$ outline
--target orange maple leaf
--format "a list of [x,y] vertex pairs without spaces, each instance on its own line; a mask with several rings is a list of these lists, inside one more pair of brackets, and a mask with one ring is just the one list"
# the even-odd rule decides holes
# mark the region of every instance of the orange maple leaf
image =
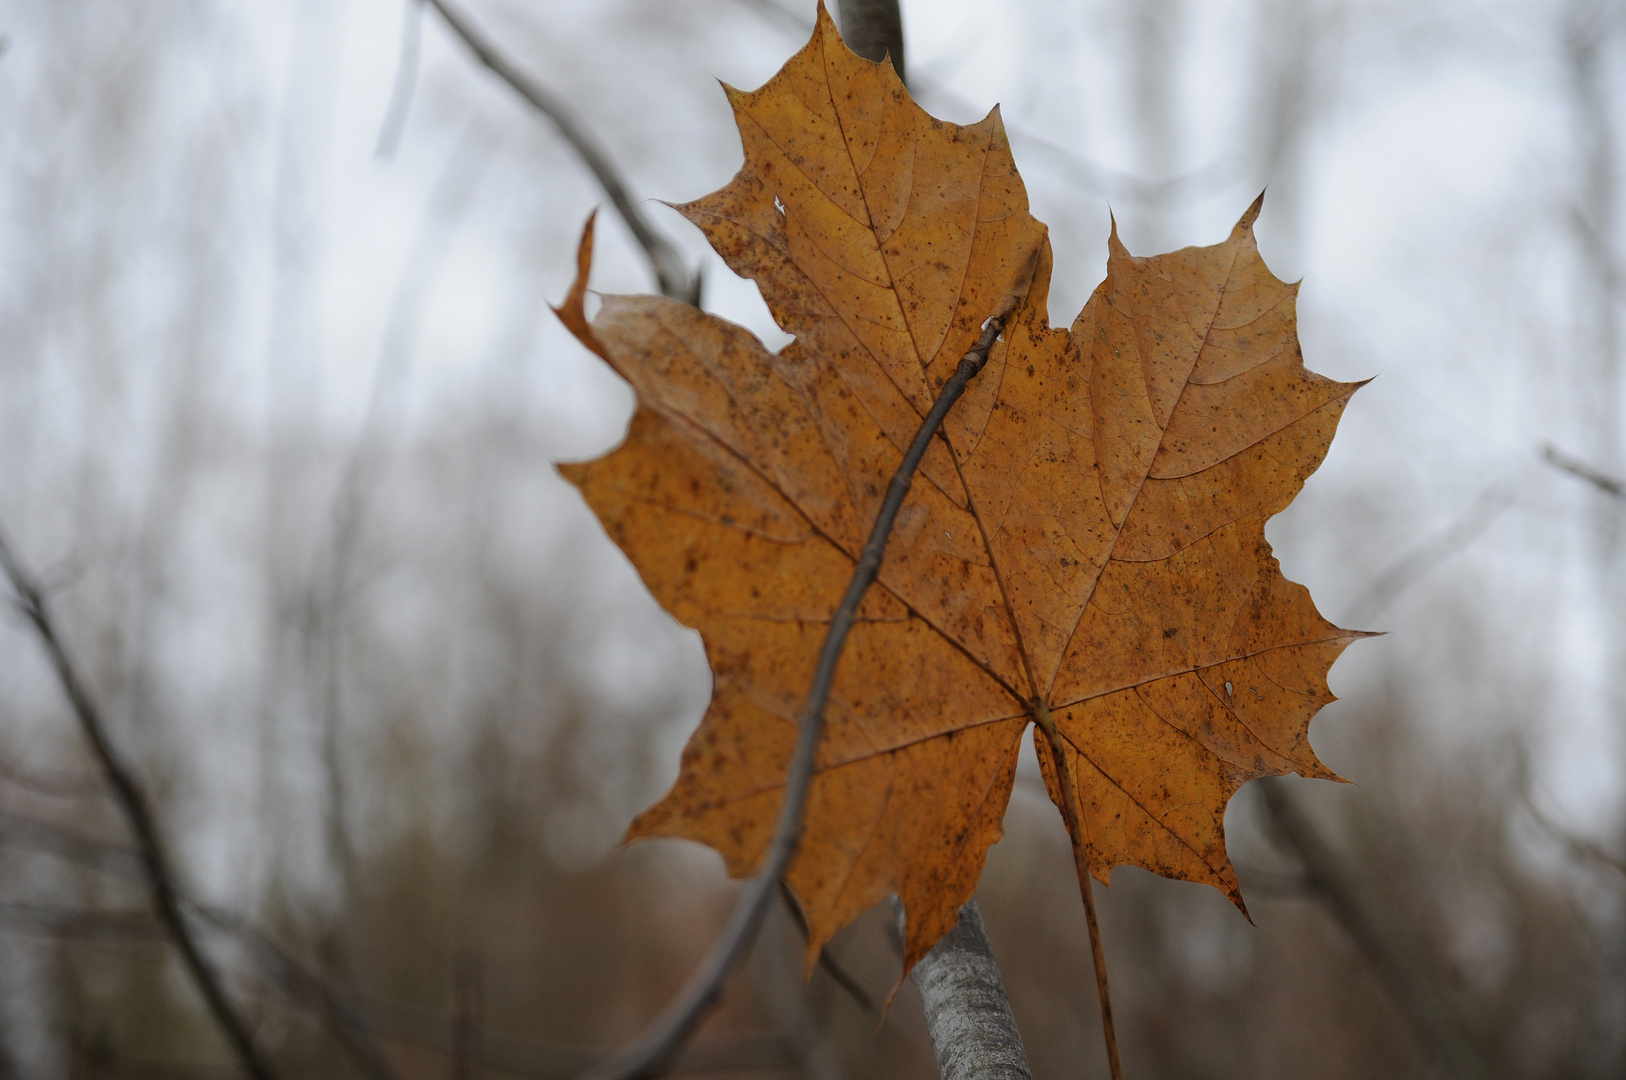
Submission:
[[797,853],[786,875],[809,923],[809,957],[856,914],[896,891],[907,909],[906,970],[952,927],[1002,829],[1023,731],[1030,725],[1050,794],[1072,824],[1079,863],[1104,883],[1120,863],[1215,886],[1243,905],[1222,836],[1225,804],[1247,779],[1290,772],[1335,779],[1307,743],[1308,721],[1331,697],[1324,675],[1355,633],[1333,627],[1280,571],[1263,531],[1319,464],[1354,388],[1305,371],[1295,335],[1294,290],[1268,272],[1252,239],[1256,202],[1223,244],[1135,258],[1112,235],[1108,274],[1069,331],[1051,329],[1045,307],[1052,261],[1046,229],[1032,218],[997,111],[970,127],[935,121],[910,100],[892,68],[851,54],[822,9],[811,42],[759,91],[728,90],[745,146],[746,163],[727,187],[681,208],[735,271],[753,279],[792,344],[773,354],[745,329],[668,298],[609,296],[591,324],[583,311],[593,232],[584,235],[576,282],[558,314],[580,339],[634,385],[639,403],[623,446],[595,462],[563,467],[666,610],[701,633],[716,681],[709,710],[686,748],[676,786],[632,824],[628,837],[683,836],[713,846],[737,877],[758,867],[774,830],[802,703],[824,633],[892,474],[938,390],[991,316],[1008,315],[1001,341],[928,452],[838,668]]

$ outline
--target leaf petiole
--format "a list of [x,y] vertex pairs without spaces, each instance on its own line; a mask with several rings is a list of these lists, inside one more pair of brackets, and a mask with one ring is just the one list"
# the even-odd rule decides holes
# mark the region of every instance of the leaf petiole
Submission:
[[1040,697],[1029,702],[1029,713],[1038,727],[1045,735],[1061,797],[1057,801],[1062,810],[1065,825],[1070,839],[1081,897],[1084,905],[1103,1024],[1103,1032],[1112,1080],[1122,1080],[1122,1072],[1116,1038],[1104,952],[1093,896],[1093,889],[1088,860],[1083,847],[1081,827],[1077,817],[1079,802],[1078,790],[1064,752],[1063,741],[1050,710]]

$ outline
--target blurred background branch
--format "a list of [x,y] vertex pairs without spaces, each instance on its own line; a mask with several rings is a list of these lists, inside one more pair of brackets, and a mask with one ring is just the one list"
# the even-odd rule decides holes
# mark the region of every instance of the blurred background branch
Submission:
[[1587,464],[1560,451],[1549,443],[1542,449],[1543,459],[1556,468],[1585,481],[1601,492],[1619,498],[1626,498],[1626,482],[1607,475]]
[[1306,881],[1376,969],[1416,1033],[1448,1074],[1459,1080],[1493,1080],[1497,1075],[1429,974],[1417,960],[1417,951],[1378,911],[1361,886],[1357,873],[1311,822],[1281,779],[1272,778],[1257,781],[1274,828],[1303,868]]
[[257,1080],[274,1080],[277,1074],[254,1041],[247,1024],[228,995],[220,974],[193,934],[184,914],[175,874],[158,831],[151,801],[143,785],[115,745],[99,708],[61,636],[43,593],[0,533],[0,565],[14,594],[17,607],[37,634],[87,743],[92,749],[132,835],[153,911],[181,954],[186,970],[246,1072]]
[[688,272],[676,247],[654,228],[630,193],[620,173],[599,141],[588,132],[565,103],[510,60],[462,11],[446,0],[426,0],[478,60],[550,121],[588,167],[649,260],[661,294],[695,305],[700,304],[701,276]]

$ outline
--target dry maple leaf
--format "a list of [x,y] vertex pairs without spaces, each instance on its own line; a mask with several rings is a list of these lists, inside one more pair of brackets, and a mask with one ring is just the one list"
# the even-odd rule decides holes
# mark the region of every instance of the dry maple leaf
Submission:
[[809,957],[855,915],[896,891],[907,909],[906,970],[952,926],[1001,830],[1025,728],[1054,725],[1071,789],[1063,795],[1049,738],[1033,738],[1050,792],[1071,823],[1080,862],[1103,883],[1119,863],[1213,885],[1243,904],[1222,836],[1225,804],[1247,779],[1290,772],[1335,779],[1310,750],[1307,723],[1331,699],[1325,672],[1355,635],[1321,619],[1304,588],[1284,580],[1264,535],[1265,520],[1286,506],[1322,459],[1354,385],[1307,373],[1295,338],[1294,289],[1268,272],[1253,242],[1254,205],[1223,244],[1136,259],[1112,235],[1108,274],[1069,331],[1051,329],[1045,307],[1052,261],[1046,230],[1032,218],[997,112],[969,127],[936,121],[913,103],[892,69],[849,52],[822,6],[811,42],[759,91],[728,90],[745,146],[745,165],[724,189],[680,208],[736,272],[753,279],[792,343],[775,355],[744,329],[667,298],[610,296],[590,324],[583,308],[592,242],[590,223],[561,319],[635,387],[639,402],[624,444],[602,460],[563,468],[668,612],[701,633],[714,675],[713,697],[670,793],[634,821],[628,838],[680,835],[715,847],[735,877],[753,873],[769,844],[816,654],[889,480],[936,393],[990,316],[1009,312],[1001,342],[932,445],[838,667],[796,857],[785,877],[806,913]]

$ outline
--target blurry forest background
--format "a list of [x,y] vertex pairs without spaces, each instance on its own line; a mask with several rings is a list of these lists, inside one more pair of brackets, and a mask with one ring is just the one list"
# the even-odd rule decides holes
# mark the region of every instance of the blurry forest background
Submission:
[[[2,0],[0,21],[0,529],[43,584],[118,743],[151,792],[200,934],[261,1043],[289,1077],[362,1075],[311,978],[342,1000],[401,1077],[565,1076],[639,1030],[704,952],[735,893],[714,854],[676,841],[615,850],[624,825],[668,785],[710,686],[699,640],[660,611],[552,462],[598,455],[621,438],[631,393],[555,323],[582,222],[604,194],[551,124],[481,66],[419,0]],[[1104,272],[1109,211],[1134,253],[1215,242],[1268,184],[1258,236],[1277,275],[1302,280],[1301,331],[1308,366],[1340,380],[1379,376],[1355,398],[1324,468],[1269,530],[1285,568],[1342,625],[1390,631],[1348,650],[1312,736],[1319,754],[1355,786],[1285,781],[1410,972],[1373,963],[1250,785],[1229,810],[1230,844],[1256,926],[1213,890],[1121,868],[1099,898],[1129,1077],[1422,1077],[1447,1075],[1403,981],[1424,979],[1499,1077],[1618,1077],[1626,1066],[1626,519],[1620,370],[1626,168],[1626,5],[1598,0],[920,0],[903,4],[911,88],[934,115],[967,123],[999,101],[1036,216],[1050,225],[1057,256],[1053,318],[1070,320]],[[31,627],[10,616],[0,626],[0,1077],[226,1077],[237,1068],[145,901],[125,830]],[[603,141],[640,199],[688,200],[725,183],[741,157],[719,80],[755,88],[807,39],[811,0],[468,0],[468,15]],[[1064,833],[1029,752],[978,896],[1038,1078],[1105,1075],[1086,934]],[[907,983],[883,1020],[821,969],[803,983],[796,927],[780,910],[683,1068],[828,1080],[935,1075],[918,1004]],[[733,277],[678,214],[648,201],[643,210],[704,273],[704,305],[782,343],[753,285]],[[897,977],[885,910],[838,937],[830,953],[877,1003]],[[650,292],[654,279],[619,219],[602,214],[596,288]]]

